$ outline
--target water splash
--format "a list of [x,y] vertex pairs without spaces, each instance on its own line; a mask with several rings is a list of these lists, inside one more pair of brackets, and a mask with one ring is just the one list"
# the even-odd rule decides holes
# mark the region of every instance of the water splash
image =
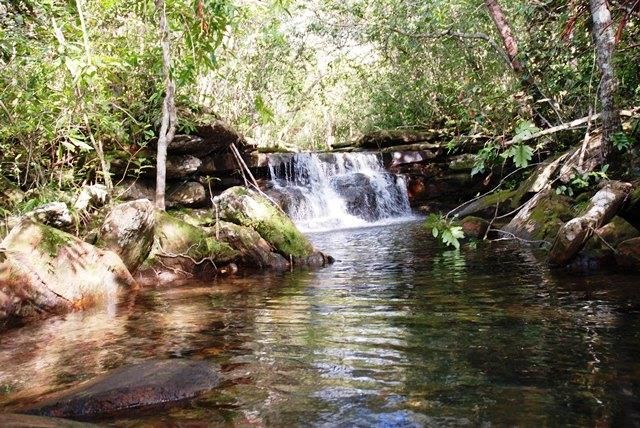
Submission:
[[359,227],[408,219],[411,214],[405,181],[403,177],[386,172],[378,155],[371,153],[322,154],[310,153],[302,153],[286,157],[270,156],[269,167],[271,176],[272,194],[278,200],[300,229],[307,231],[317,231]]

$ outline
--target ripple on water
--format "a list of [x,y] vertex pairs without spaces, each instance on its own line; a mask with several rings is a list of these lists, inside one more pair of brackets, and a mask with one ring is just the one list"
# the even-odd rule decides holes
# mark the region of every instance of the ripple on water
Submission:
[[488,422],[498,425],[639,425],[640,363],[640,299],[637,292],[637,278],[610,273],[585,276],[554,274],[528,249],[504,244],[457,252],[435,248],[417,222],[310,235],[315,244],[340,260],[327,269],[228,278],[223,281],[144,291],[121,301],[115,311],[97,310],[67,315],[0,335],[0,405],[7,410],[118,367],[154,358],[206,359],[221,364],[226,380],[220,389],[179,407],[112,421],[121,426],[149,423],[207,422],[287,426],[465,426]]

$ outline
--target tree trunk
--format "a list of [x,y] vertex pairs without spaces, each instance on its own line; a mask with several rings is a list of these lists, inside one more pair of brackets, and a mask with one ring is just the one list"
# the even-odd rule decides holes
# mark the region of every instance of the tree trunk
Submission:
[[525,93],[531,97],[533,102],[526,100],[522,100],[520,104],[525,114],[531,117],[537,126],[542,127],[550,127],[551,125],[538,110],[534,108],[535,101],[545,98],[535,84],[532,77],[522,62],[517,58],[518,54],[518,45],[511,28],[500,6],[496,0],[485,0],[484,3],[501,37],[505,52],[510,65],[516,75],[520,80]]
[[517,58],[518,50],[517,42],[514,37],[511,28],[508,23],[501,8],[496,0],[485,0],[485,4],[492,19],[493,20],[500,35],[507,55],[514,71],[518,74],[524,73],[524,67]]
[[163,69],[163,74],[165,86],[165,97],[163,103],[161,125],[157,146],[156,194],[155,201],[156,207],[161,210],[165,209],[166,167],[167,147],[173,139],[175,134],[177,117],[175,102],[175,86],[171,74],[171,65],[169,32],[166,15],[164,0],[156,0],[156,9],[160,17],[160,40],[162,49]]
[[603,158],[608,156],[611,151],[613,135],[621,130],[621,123],[619,113],[615,106],[615,102],[614,98],[616,89],[616,81],[612,61],[614,46],[614,35],[611,16],[606,0],[590,0],[590,8],[593,24],[593,36],[596,48],[597,63],[601,74],[601,78],[599,96],[602,107],[601,120],[602,118],[604,145]]

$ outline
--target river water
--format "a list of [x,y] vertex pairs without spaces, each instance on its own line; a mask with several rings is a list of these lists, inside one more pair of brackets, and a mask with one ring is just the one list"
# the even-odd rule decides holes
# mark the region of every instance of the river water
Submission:
[[337,264],[320,270],[244,276],[144,291],[127,297],[115,307],[74,314],[7,332],[0,336],[0,409],[9,410],[114,368],[152,358],[207,359],[221,364],[225,379],[221,387],[207,395],[178,406],[105,422],[119,426],[136,426],[141,423],[172,426],[229,425],[276,426],[456,426],[485,424],[498,425],[640,425],[640,307],[639,278],[611,273],[576,275],[551,273],[528,249],[504,243],[450,252],[437,247],[416,222],[375,227],[311,234],[315,245],[337,257]]

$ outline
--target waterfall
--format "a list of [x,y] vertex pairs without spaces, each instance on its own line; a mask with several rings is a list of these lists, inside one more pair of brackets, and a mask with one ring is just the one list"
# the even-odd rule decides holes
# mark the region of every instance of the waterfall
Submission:
[[406,186],[404,178],[385,171],[380,157],[372,153],[355,153],[333,154],[302,153],[291,156],[274,156],[269,158],[269,167],[271,178],[271,194],[280,204],[302,230],[310,231],[329,230],[343,228],[359,227],[406,218],[411,215]]

